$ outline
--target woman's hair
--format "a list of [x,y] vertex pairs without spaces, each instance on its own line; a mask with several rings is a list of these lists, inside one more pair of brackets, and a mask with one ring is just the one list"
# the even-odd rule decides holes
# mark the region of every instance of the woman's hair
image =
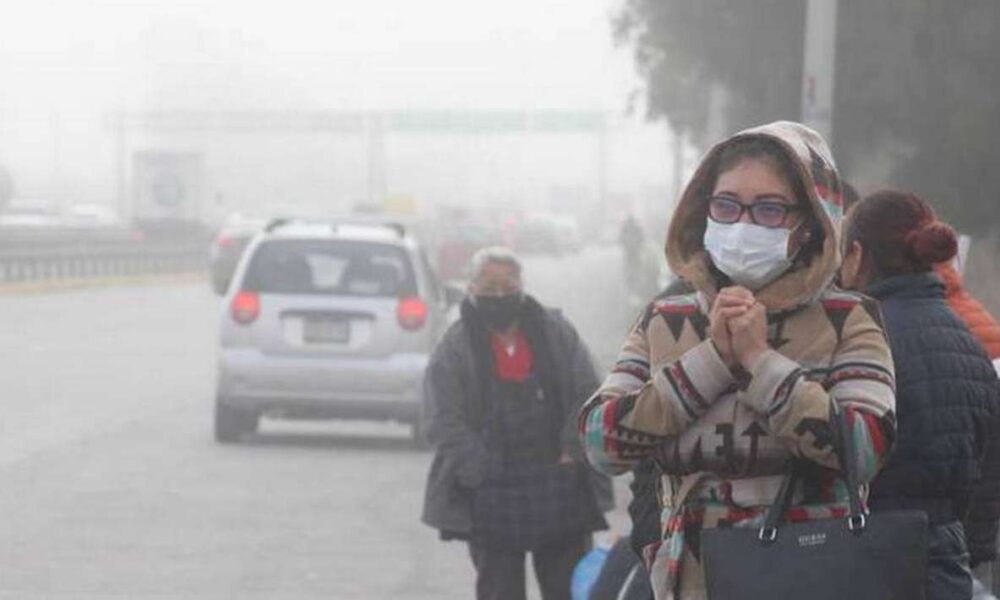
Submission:
[[[798,259],[806,264],[814,257],[821,254],[825,235],[822,225],[816,215],[797,169],[796,163],[782,145],[774,139],[759,136],[738,138],[727,144],[720,152],[706,178],[706,188],[702,195],[706,198],[711,195],[720,175],[738,166],[746,160],[762,161],[770,166],[774,172],[788,182],[805,217],[806,225],[811,233],[809,239],[799,252]],[[704,215],[707,219],[707,201]]]
[[876,278],[883,278],[895,275],[928,272],[934,264],[948,261],[956,255],[958,247],[957,235],[951,226],[937,219],[933,209],[923,200],[913,194],[891,190],[885,190],[869,195],[855,206],[848,220],[845,240],[847,248],[855,242],[860,242],[865,251]]
[[[801,188],[801,183],[796,173],[796,168],[795,164],[781,145],[772,138],[759,137],[741,137],[727,144],[721,151],[715,162],[713,170],[708,180],[712,188],[716,183],[719,175],[734,168],[746,160],[750,159],[759,160],[770,164],[772,168],[795,188]],[[804,190],[794,189],[796,194]],[[803,194],[798,200],[805,199]]]

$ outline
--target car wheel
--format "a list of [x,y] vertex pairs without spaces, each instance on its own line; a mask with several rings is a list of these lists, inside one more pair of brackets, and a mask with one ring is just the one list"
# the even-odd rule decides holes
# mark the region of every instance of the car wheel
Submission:
[[253,411],[231,407],[217,401],[215,413],[215,439],[221,443],[234,443],[239,441],[243,435],[256,432],[258,423],[258,415]]

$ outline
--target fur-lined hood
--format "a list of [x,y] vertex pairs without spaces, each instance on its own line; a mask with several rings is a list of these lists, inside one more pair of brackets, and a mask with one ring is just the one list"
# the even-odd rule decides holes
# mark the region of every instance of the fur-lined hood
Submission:
[[713,298],[717,291],[717,277],[703,243],[708,211],[707,199],[710,194],[715,164],[726,147],[735,141],[746,138],[761,137],[775,140],[796,166],[801,188],[805,190],[812,212],[821,222],[824,237],[821,254],[815,257],[806,265],[798,263],[772,283],[757,291],[756,296],[769,310],[786,310],[812,302],[830,284],[840,265],[840,232],[843,215],[842,186],[830,151],[826,143],[818,133],[798,123],[782,121],[743,131],[714,146],[705,157],[681,196],[668,231],[666,250],[668,264],[675,274],[690,282],[695,288]]

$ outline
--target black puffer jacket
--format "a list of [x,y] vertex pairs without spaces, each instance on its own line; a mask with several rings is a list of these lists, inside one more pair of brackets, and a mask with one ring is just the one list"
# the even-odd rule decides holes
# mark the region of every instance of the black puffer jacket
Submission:
[[926,510],[933,524],[963,520],[973,565],[996,557],[997,520],[1000,515],[1000,388],[995,370],[981,346],[944,301],[944,285],[933,273],[893,276],[874,285],[867,291],[881,302],[896,367],[898,429],[896,443],[887,463],[871,486],[871,509],[913,508]]

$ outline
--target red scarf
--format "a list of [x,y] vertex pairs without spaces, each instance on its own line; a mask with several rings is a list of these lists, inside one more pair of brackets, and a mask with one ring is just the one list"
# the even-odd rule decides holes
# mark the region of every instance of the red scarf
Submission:
[[496,375],[499,380],[520,383],[525,381],[532,371],[534,356],[528,340],[524,333],[518,330],[515,337],[512,351],[508,352],[507,344],[496,333],[491,333],[490,338],[496,369]]

